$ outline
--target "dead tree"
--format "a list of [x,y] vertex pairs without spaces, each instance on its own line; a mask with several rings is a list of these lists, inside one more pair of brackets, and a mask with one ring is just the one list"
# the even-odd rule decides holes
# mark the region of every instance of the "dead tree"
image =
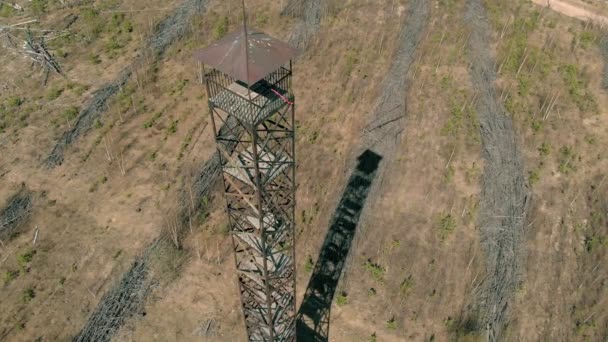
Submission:
[[59,64],[54,57],[45,46],[44,37],[35,38],[28,30],[22,49],[25,55],[32,60],[33,65],[39,65],[45,74],[44,80],[43,84],[47,84],[48,76],[51,71],[61,75],[64,75]]

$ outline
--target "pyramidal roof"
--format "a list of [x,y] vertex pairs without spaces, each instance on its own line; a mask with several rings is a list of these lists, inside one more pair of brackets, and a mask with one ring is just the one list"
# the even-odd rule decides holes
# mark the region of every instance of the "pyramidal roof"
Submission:
[[195,58],[200,61],[215,68],[236,79],[244,82],[250,85],[258,81],[277,69],[299,54],[300,50],[288,44],[255,29],[249,29],[246,35],[244,28],[240,28],[205,48],[198,50],[195,54]]

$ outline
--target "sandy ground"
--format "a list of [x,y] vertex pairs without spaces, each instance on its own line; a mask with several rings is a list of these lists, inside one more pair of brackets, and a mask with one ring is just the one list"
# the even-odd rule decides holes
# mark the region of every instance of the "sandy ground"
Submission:
[[544,6],[548,6],[553,10],[568,16],[583,20],[590,20],[601,23],[604,25],[608,25],[608,16],[603,15],[592,11],[587,5],[577,2],[566,1],[558,0],[532,0],[533,3]]

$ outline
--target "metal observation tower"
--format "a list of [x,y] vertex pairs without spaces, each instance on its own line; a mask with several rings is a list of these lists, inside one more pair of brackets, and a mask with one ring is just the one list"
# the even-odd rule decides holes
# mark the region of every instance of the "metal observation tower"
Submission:
[[227,212],[229,220],[241,300],[249,341],[295,341],[295,291],[295,236],[294,232],[295,194],[295,155],[294,96],[292,92],[292,60],[300,51],[255,29],[249,30],[246,25],[196,53],[197,60],[208,67],[204,77],[207,89],[209,109],[222,170]]

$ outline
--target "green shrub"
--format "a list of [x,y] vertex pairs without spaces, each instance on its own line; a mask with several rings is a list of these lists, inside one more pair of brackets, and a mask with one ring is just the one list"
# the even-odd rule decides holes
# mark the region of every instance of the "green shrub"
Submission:
[[392,318],[386,322],[386,328],[390,330],[396,330],[397,326],[397,324],[395,319],[394,317]]
[[479,129],[479,125],[476,112],[472,105],[465,108],[461,102],[453,98],[451,101],[450,117],[443,126],[440,131],[440,135],[455,137],[463,131],[468,139],[473,142],[478,142],[480,138]]
[[597,142],[595,135],[591,134],[584,136],[584,139],[588,144],[593,145]]
[[16,271],[12,271],[8,270],[4,272],[2,277],[3,281],[4,284],[8,284],[18,276],[20,272],[18,270]]
[[524,96],[524,97],[529,95],[531,86],[531,78],[523,73],[519,75],[518,75],[517,79],[518,83],[518,92],[520,96]]
[[590,47],[596,40],[596,36],[594,32],[592,31],[583,31],[578,38],[581,46],[586,49]]
[[[90,87],[89,85],[80,85],[74,89],[75,94],[79,96],[81,96],[87,91],[91,88]],[[97,64],[102,62],[99,59]],[[96,58],[98,59],[99,57],[97,56]]]
[[563,77],[568,87],[570,94],[576,96],[580,96],[581,91],[582,83],[579,79],[579,74],[578,76],[579,71],[577,66],[573,64],[568,64],[561,68],[562,77]]
[[449,235],[456,227],[456,222],[452,215],[448,213],[441,216],[439,222],[439,233],[441,240],[445,240]]
[[100,64],[102,62],[99,55],[95,54],[90,54],[89,57],[89,61],[93,64]]
[[154,116],[144,123],[144,128],[149,128],[153,126],[162,115],[164,113],[160,112],[159,112],[154,115]]
[[26,288],[22,293],[22,299],[24,303],[29,303],[31,300],[35,298],[35,292],[33,288]]
[[345,68],[344,72],[346,76],[350,76],[356,65],[358,64],[359,60],[357,54],[357,52],[353,50],[349,50],[346,55],[346,59]]
[[539,132],[542,128],[543,126],[542,121],[538,120],[533,120],[531,123],[531,127],[534,132],[535,133]]
[[68,52],[67,52],[62,49],[58,49],[57,51],[56,49],[56,55],[62,58],[66,58],[68,56]]
[[99,12],[96,8],[88,7],[82,11],[83,20],[86,25],[83,29],[83,33],[86,40],[90,42],[98,38],[104,30],[106,22],[104,19],[99,16]]
[[479,321],[479,315],[478,311],[475,311],[467,313],[463,316],[456,319],[449,317],[443,321],[447,329],[449,334],[453,336],[453,340],[460,341],[480,341],[479,332],[482,330]]
[[10,17],[14,14],[14,10],[12,7],[5,4],[0,3],[0,17],[2,17],[6,18]]
[[31,3],[31,8],[34,14],[39,15],[40,15],[44,14],[47,10],[47,0],[32,0]]
[[47,99],[50,100],[54,100],[60,97],[64,90],[63,88],[55,87],[49,90],[46,96]]
[[365,262],[364,267],[370,274],[373,279],[377,281],[382,282],[385,271],[385,269],[381,266],[377,264],[371,262],[371,260],[369,260]]
[[155,278],[165,284],[173,280],[178,277],[183,263],[186,259],[186,252],[182,249],[177,249],[171,241],[164,240],[156,246],[152,251],[151,258],[151,270]]
[[401,297],[406,297],[410,292],[414,284],[414,282],[412,276],[413,275],[409,275],[400,285],[399,292]]
[[72,106],[70,107],[64,111],[63,115],[67,120],[71,120],[75,119],[78,115],[79,111],[79,108],[74,106]]
[[452,181],[455,175],[455,170],[452,165],[449,165],[447,169],[445,169],[444,176],[445,181],[449,183],[450,182]]
[[315,142],[319,137],[319,132],[315,130],[316,131],[313,131],[309,137],[309,141],[311,144]]
[[514,20],[513,27],[514,29],[512,33],[505,41],[500,50],[504,60],[502,70],[505,72],[516,73],[526,53],[528,45],[528,37],[537,27],[539,12],[535,11],[528,17],[522,16],[518,17]]
[[186,86],[189,82],[189,80],[187,79],[182,79],[178,81],[177,81],[175,85],[171,88],[170,92],[169,92],[171,96],[176,94],[181,95],[183,94],[183,91]]
[[348,302],[347,293],[343,291],[341,291],[336,298],[336,304],[339,306],[343,306],[347,304]]
[[588,236],[586,236],[584,242],[586,251],[590,253],[591,253],[597,250],[598,248],[603,246],[608,245],[608,239],[605,237],[599,236],[595,234]]
[[125,13],[116,12],[118,13],[113,13],[110,23],[113,28],[119,28],[124,21],[125,19]]
[[450,75],[446,75],[448,76],[445,76],[441,79],[440,84],[441,89],[446,90],[452,86],[453,82],[453,77]]
[[[192,140],[195,129],[199,127],[197,126],[191,128],[181,145],[180,150],[178,154],[177,161],[181,160],[184,156],[188,147],[189,147]],[[206,196],[202,197],[206,199]],[[206,207],[206,204],[203,206]]]
[[227,32],[229,24],[229,21],[227,16],[223,16],[215,25],[213,30],[214,34],[214,38],[217,39],[222,38]]
[[314,268],[314,263],[311,257],[309,255],[304,266],[305,271],[308,273],[312,272]]
[[592,93],[587,91],[587,82],[583,80],[582,74],[579,70],[577,65],[569,64],[560,68],[561,73],[570,94],[580,111],[585,112],[591,111],[593,112],[597,112],[597,103]]
[[132,22],[127,20],[122,25],[121,31],[124,33],[129,33],[133,32],[134,28]]
[[124,45],[123,44],[117,36],[112,36],[107,42],[105,47],[107,52],[112,52],[113,50],[117,50],[121,49]]
[[85,7],[82,12],[81,14],[83,18],[84,19],[88,22],[95,20],[99,18],[99,12],[96,8],[90,7]]
[[9,107],[15,108],[20,106],[22,105],[24,101],[23,98],[16,96],[15,97],[11,97],[9,98],[7,103]]
[[538,149],[539,153],[541,157],[547,156],[549,155],[551,150],[551,146],[547,143],[545,142],[544,141]]
[[177,132],[177,126],[179,122],[179,120],[173,120],[167,130],[168,134],[173,134]]
[[257,14],[256,19],[256,24],[259,26],[263,26],[268,23],[269,19],[269,15],[265,12],[260,12],[262,13]]
[[390,253],[397,249],[401,246],[401,244],[399,240],[394,239],[385,247],[384,252],[386,253]]
[[539,170],[535,169],[536,170],[529,171],[529,183],[530,185],[534,185],[536,183],[540,180],[540,174]]
[[23,269],[33,260],[33,256],[35,255],[36,251],[34,250],[28,250],[28,251],[17,256],[17,262],[19,266]]
[[576,170],[575,162],[576,156],[572,147],[568,146],[563,146],[560,150],[558,162],[559,164],[558,171],[564,174],[568,174]]

